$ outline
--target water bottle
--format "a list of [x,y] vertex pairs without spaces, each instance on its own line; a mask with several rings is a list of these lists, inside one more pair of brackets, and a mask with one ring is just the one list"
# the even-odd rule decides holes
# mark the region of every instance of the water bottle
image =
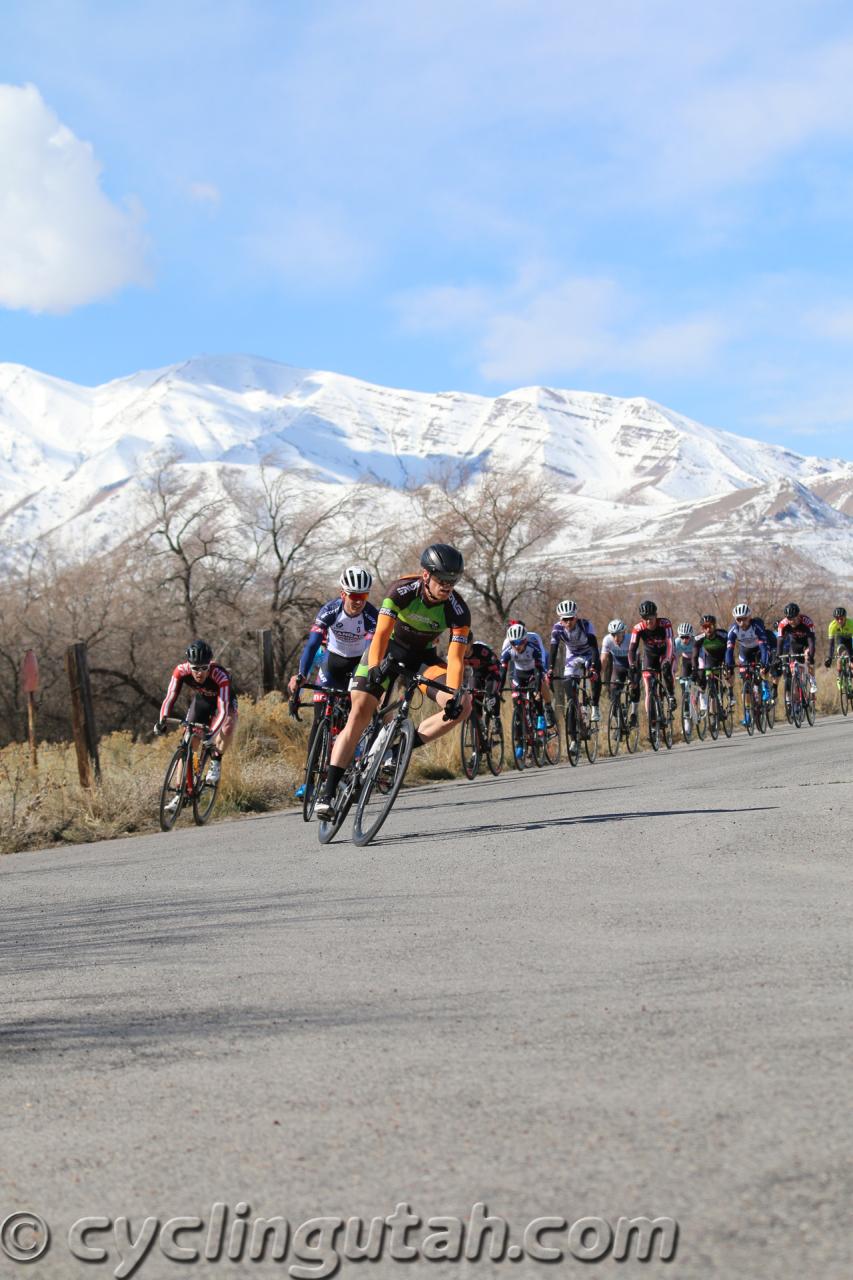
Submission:
[[544,730],[546,727],[546,721],[543,713],[539,713],[537,717],[536,724],[537,730]]

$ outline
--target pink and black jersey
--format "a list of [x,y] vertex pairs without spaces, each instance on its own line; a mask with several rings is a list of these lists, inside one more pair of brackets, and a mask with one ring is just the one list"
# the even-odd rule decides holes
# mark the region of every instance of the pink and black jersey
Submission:
[[786,652],[801,653],[808,651],[810,658],[814,658],[816,638],[814,622],[806,614],[801,614],[796,622],[784,617],[779,621],[777,637],[777,653],[781,654]]
[[641,619],[632,630],[628,651],[629,666],[634,667],[638,666],[638,651],[641,643],[644,649],[644,659],[652,658],[657,662],[667,661],[672,664],[674,657],[674,644],[672,624],[668,618],[656,617],[652,619]]
[[198,680],[194,677],[189,662],[182,662],[174,668],[168,689],[160,711],[160,718],[164,719],[171,715],[172,710],[183,687],[186,686],[191,696],[199,695],[211,701],[216,701],[216,713],[209,727],[211,735],[217,731],[236,700],[233,692],[230,673],[224,668],[215,663],[211,665],[202,680]]

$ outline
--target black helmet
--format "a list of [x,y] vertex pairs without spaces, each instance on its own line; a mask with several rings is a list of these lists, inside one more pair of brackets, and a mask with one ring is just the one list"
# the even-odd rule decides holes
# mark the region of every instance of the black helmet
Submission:
[[640,617],[646,619],[657,615],[657,607],[654,601],[648,600],[643,600],[640,604],[638,610]]
[[843,606],[839,606],[834,609],[833,614],[833,618],[838,619],[845,618],[847,615],[847,610]]
[[717,621],[716,616],[710,613],[702,614],[701,621],[701,626],[710,625],[716,626]]
[[190,642],[186,650],[186,656],[191,666],[203,666],[209,664],[213,656],[213,652],[211,647],[205,640],[197,639]]
[[789,602],[784,608],[784,616],[788,619],[793,619],[800,615],[800,608],[798,604],[794,602]]
[[421,567],[441,581],[448,583],[456,583],[461,575],[464,567],[463,557],[457,549],[447,544],[438,543],[428,546],[423,552],[420,559]]

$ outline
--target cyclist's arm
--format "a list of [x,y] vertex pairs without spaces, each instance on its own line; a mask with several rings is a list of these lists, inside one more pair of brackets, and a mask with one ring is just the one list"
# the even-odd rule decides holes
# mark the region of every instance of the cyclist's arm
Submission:
[[448,645],[447,668],[447,686],[456,691],[462,687],[464,674],[464,657],[468,640],[469,626],[461,626],[452,629]]
[[396,614],[385,610],[386,601],[380,614],[374,635],[370,645],[367,666],[372,667],[378,665],[386,655],[390,639],[396,623]]
[[298,669],[300,677],[307,678],[314,663],[318,651],[325,640],[326,632],[325,628],[315,623],[308,635],[300,660]]
[[725,665],[728,670],[732,670],[734,666],[735,634],[730,630],[727,634],[727,641],[725,655]]
[[231,684],[229,674],[222,669],[218,670],[211,668],[211,677],[218,687],[217,711],[208,730],[209,735],[215,734],[219,729],[224,721],[231,703]]
[[179,665],[178,665],[173,671],[166,695],[160,710],[160,719],[163,720],[170,716],[184,681],[184,676]]

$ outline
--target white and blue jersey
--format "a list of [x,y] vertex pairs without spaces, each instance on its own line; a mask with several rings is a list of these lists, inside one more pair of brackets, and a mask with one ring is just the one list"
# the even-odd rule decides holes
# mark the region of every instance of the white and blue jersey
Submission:
[[586,667],[597,667],[600,663],[598,644],[592,623],[583,617],[569,620],[559,621],[552,628],[549,660],[551,667],[555,668],[560,645],[564,645],[564,677],[581,676]]
[[522,648],[508,639],[505,640],[500,656],[501,669],[504,676],[511,661],[515,673],[529,675],[535,670],[543,672],[548,671],[548,660],[541,637],[536,632],[527,632],[521,642]]
[[601,645],[601,652],[602,660],[609,655],[612,660],[614,671],[618,672],[627,671],[629,664],[629,656],[630,634],[627,629],[621,633],[621,642],[610,632],[604,638]]
[[758,649],[758,660],[761,666],[766,666],[768,659],[767,634],[764,626],[754,619],[750,619],[749,626],[743,628],[735,621],[728,630],[725,660],[727,668],[732,668],[736,657],[739,664],[743,664],[753,659]]
[[299,675],[306,678],[312,666],[317,652],[322,644],[326,644],[327,654],[318,683],[324,683],[323,674],[327,672],[329,659],[334,657],[339,665],[360,658],[375,631],[379,613],[374,605],[366,603],[362,611],[352,617],[345,612],[343,597],[338,597],[323,606],[316,616],[302,653],[299,666]]

